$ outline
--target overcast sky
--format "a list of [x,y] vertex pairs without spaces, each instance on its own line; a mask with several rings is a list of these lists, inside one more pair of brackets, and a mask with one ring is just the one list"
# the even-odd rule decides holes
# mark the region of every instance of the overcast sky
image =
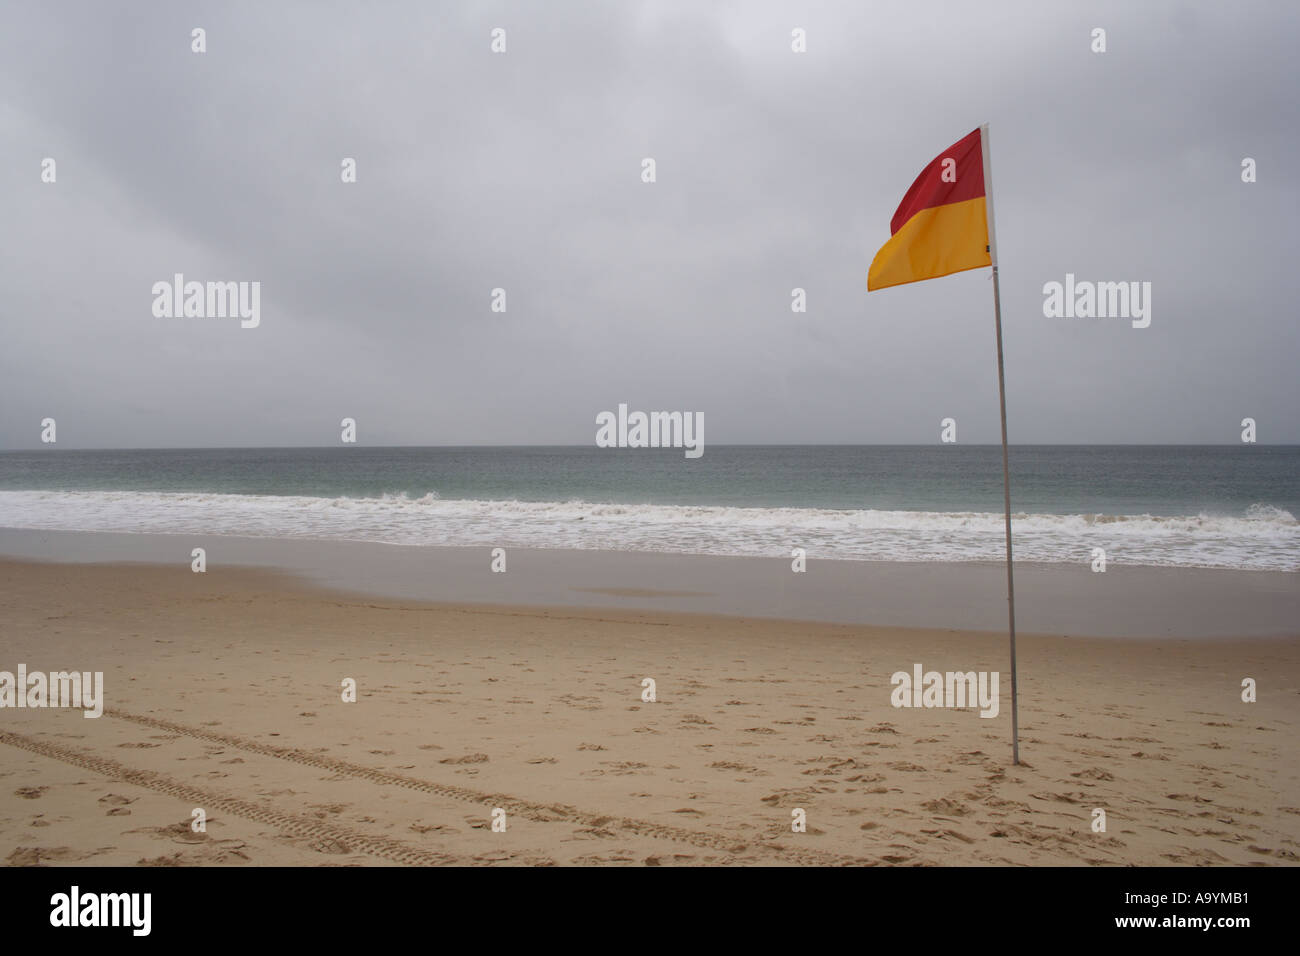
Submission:
[[[1291,2],[952,3],[656,2],[167,3],[4,0],[0,12],[0,448],[40,448],[40,420],[55,417],[60,448],[338,444],[340,418],[356,418],[360,444],[592,444],[601,409],[701,411],[707,443],[937,443],[942,417],[955,417],[963,444],[999,441],[990,270],[866,293],[867,268],[907,187],[931,158],[976,127],[990,122],[1012,442],[1238,442],[1243,417],[1256,418],[1260,443],[1300,442],[1296,91],[1300,6]],[[180,272],[188,279],[261,282],[261,326],[244,330],[237,319],[154,317],[152,286]],[[1152,320],[1044,318],[1042,286],[1071,272],[1081,280],[1152,282]],[[792,288],[807,289],[807,314],[791,312]],[[341,183],[342,158],[356,158],[358,182]],[[492,28],[506,29],[507,53],[490,52]],[[1257,160],[1258,182],[1241,182],[1242,158]],[[192,28],[206,29],[207,53],[191,52]],[[642,158],[656,159],[657,183],[641,182]],[[507,313],[490,311],[493,288],[506,289]],[[806,29],[807,53],[791,52],[793,28]],[[1106,29],[1107,53],[1091,52],[1093,28]],[[57,182],[41,182],[43,158],[56,159]]]

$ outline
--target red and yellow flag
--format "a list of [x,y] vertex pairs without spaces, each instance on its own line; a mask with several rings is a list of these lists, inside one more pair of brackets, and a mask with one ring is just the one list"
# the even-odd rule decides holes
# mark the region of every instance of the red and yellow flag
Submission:
[[937,156],[914,181],[891,220],[891,237],[877,253],[869,269],[868,291],[939,277],[966,270],[991,266],[985,199],[986,194],[981,129],[977,129]]

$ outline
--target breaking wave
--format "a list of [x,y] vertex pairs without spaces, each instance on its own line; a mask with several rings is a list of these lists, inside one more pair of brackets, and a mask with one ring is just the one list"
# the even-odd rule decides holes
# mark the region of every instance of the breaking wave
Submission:
[[[0,491],[0,528],[350,539],[406,545],[531,547],[788,557],[791,547],[804,547],[810,559],[965,562],[1002,559],[1003,517],[1000,513],[764,508],[441,499],[437,496],[323,497],[107,491]],[[1239,515],[1015,514],[1012,519],[1017,559],[1046,562],[1087,562],[1094,547],[1104,548],[1109,563],[1300,571],[1300,526],[1291,512],[1260,502]]]

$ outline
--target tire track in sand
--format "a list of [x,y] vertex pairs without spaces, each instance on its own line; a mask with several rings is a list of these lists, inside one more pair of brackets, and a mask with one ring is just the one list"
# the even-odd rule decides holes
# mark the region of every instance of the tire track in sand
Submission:
[[309,839],[333,841],[353,850],[406,865],[440,866],[469,863],[465,858],[418,848],[398,840],[366,835],[349,828],[296,816],[265,805],[185,784],[160,774],[129,767],[111,759],[6,731],[0,731],[0,742],[108,777],[181,799],[194,805],[214,809],[270,826],[290,835]]
[[190,726],[159,718],[131,713],[114,708],[104,708],[104,714],[155,729],[182,735],[373,782],[428,793],[461,801],[503,808],[513,815],[541,823],[567,822],[598,830],[615,828],[639,835],[735,854],[751,849],[766,851],[782,859],[813,866],[840,865],[878,865],[878,861],[820,850],[793,848],[757,840],[749,842],[721,834],[695,830],[626,817],[619,817],[587,811],[563,804],[540,804],[509,795],[479,791],[451,784],[444,784],[352,763],[340,759],[289,747],[280,747],[238,736]]

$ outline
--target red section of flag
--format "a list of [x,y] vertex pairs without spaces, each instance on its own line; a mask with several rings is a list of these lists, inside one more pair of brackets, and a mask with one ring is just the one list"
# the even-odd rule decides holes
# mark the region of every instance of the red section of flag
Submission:
[[[907,221],[924,209],[978,198],[985,196],[980,130],[976,129],[935,158],[920,174],[906,193],[891,221],[891,235],[897,232]],[[955,166],[949,166],[948,180],[955,176],[955,181],[945,181],[945,159],[955,160]]]

